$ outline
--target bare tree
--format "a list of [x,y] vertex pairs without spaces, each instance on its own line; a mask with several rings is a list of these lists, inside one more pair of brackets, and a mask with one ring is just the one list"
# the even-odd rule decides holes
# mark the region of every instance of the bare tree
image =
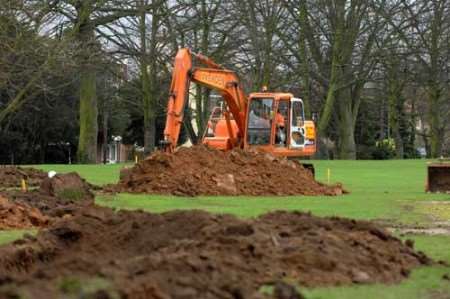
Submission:
[[[98,32],[104,30],[105,26],[113,23],[127,16],[136,16],[142,11],[134,6],[135,2],[131,0],[127,1],[109,0],[110,1],[88,0],[66,0],[64,1],[38,1],[36,5],[40,5],[42,10],[53,16],[53,21],[48,24],[48,26],[57,25],[52,28],[55,30],[62,28],[70,32],[70,39],[76,49],[76,58],[79,68],[79,73],[80,87],[79,91],[80,105],[80,129],[78,149],[78,161],[84,163],[92,163],[97,161],[97,149],[98,127],[97,120],[98,116],[96,79],[99,71],[98,62],[102,57],[103,53],[101,43],[98,39]],[[144,5],[143,9],[152,9],[152,4]],[[56,18],[59,22],[54,22]]]
[[[377,35],[385,23],[381,19],[378,10],[385,3],[377,1],[340,0],[326,1],[289,0],[284,2],[292,16],[297,28],[301,28],[294,45],[290,45],[291,50],[297,48],[300,53],[295,56],[301,59],[302,69],[306,74],[322,85],[326,93],[318,126],[319,136],[326,137],[331,118],[335,118],[337,126],[338,152],[340,158],[353,160],[356,156],[356,146],[354,132],[360,104],[362,90],[370,75],[375,63],[374,47]],[[306,84],[310,85],[308,76],[306,77]],[[284,40],[293,40],[288,38]]]
[[4,105],[0,113],[0,124],[12,113],[16,111],[38,94],[45,90],[48,85],[45,81],[48,75],[54,71],[53,66],[58,63],[58,59],[64,48],[64,44],[58,44],[58,41],[50,39],[45,36],[39,34],[42,18],[38,15],[33,15],[32,10],[20,1],[0,2],[0,89],[7,91],[6,95],[7,99],[2,101]]
[[239,45],[239,54],[243,55],[245,66],[243,72],[250,77],[252,91],[258,91],[264,86],[272,88],[279,87],[281,71],[276,69],[280,64],[281,57],[285,52],[282,46],[280,38],[278,34],[285,23],[284,20],[287,16],[285,8],[279,1],[275,1],[271,2],[259,0],[253,0],[249,1],[235,1],[234,11],[240,23],[241,29],[240,33],[242,41]]
[[387,18],[392,26],[396,27],[398,36],[407,46],[411,51],[415,59],[416,70],[418,74],[418,78],[423,86],[426,87],[428,112],[426,117],[429,128],[429,155],[436,158],[442,154],[445,132],[448,122],[446,121],[450,116],[449,92],[450,72],[450,1],[444,0],[433,0],[431,1],[401,1],[401,5],[398,11],[402,19],[399,22],[392,18]]
[[[210,57],[219,64],[224,64],[236,69],[230,62],[237,50],[238,43],[235,39],[235,29],[238,24],[231,8],[231,4],[218,0],[202,0],[198,1],[188,0],[177,0],[172,8],[171,16],[167,20],[167,27],[170,31],[171,40],[173,45],[173,50],[182,47],[189,47],[193,51]],[[205,130],[210,112],[210,101],[211,91],[201,86],[195,86],[195,91],[193,97],[195,104],[195,111],[191,111],[188,106],[185,112],[185,126],[193,143],[197,143],[201,135]],[[193,118],[196,124],[197,130],[192,127],[191,122]]]

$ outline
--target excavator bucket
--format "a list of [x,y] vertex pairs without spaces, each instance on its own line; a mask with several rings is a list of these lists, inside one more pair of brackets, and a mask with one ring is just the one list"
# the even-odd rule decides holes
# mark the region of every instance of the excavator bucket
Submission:
[[439,163],[434,163],[428,164],[427,182],[426,191],[429,192],[437,192],[450,193],[450,162],[441,162]]

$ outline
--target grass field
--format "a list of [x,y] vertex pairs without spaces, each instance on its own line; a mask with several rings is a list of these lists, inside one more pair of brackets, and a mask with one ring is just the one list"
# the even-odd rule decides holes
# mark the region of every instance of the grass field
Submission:
[[[414,160],[394,161],[314,161],[318,179],[327,182],[327,169],[331,171],[331,182],[341,182],[350,194],[339,197],[264,197],[260,198],[238,197],[215,197],[183,198],[177,197],[121,194],[116,196],[100,196],[96,199],[98,204],[120,209],[141,209],[152,212],[160,212],[176,209],[202,209],[217,213],[231,213],[243,217],[251,217],[273,210],[295,210],[310,211],[314,214],[324,216],[332,215],[362,219],[376,220],[390,223],[394,226],[400,226],[433,228],[439,222],[450,221],[450,194],[424,194],[426,160]],[[450,273],[450,267],[436,266],[415,270],[409,279],[398,285],[379,285],[303,290],[308,298],[318,298],[337,299],[362,297],[366,299],[385,298],[423,298],[450,299],[450,282],[441,278],[443,274]],[[60,172],[76,171],[93,184],[113,183],[117,181],[121,165],[43,165],[38,168]],[[415,239],[416,248],[423,251],[433,258],[445,261],[450,264],[450,236],[446,235],[431,236],[427,235],[408,235],[401,237]],[[10,241],[20,236],[22,232],[0,232],[0,242]]]

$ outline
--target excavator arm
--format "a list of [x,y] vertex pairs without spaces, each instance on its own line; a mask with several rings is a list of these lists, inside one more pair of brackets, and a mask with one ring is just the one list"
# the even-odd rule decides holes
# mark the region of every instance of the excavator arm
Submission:
[[[189,94],[189,87],[191,82],[204,86],[217,91],[221,94],[228,106],[229,110],[237,124],[239,130],[239,134],[243,134],[245,125],[245,114],[247,107],[247,98],[240,85],[239,79],[235,72],[225,69],[220,65],[203,55],[191,53],[189,49],[184,48],[179,50],[175,58],[174,66],[167,108],[167,113],[163,144],[166,152],[173,152],[177,144],[183,121],[185,106],[188,100]],[[208,67],[205,68],[197,68],[193,67],[193,57]],[[243,137],[238,135],[238,138]]]

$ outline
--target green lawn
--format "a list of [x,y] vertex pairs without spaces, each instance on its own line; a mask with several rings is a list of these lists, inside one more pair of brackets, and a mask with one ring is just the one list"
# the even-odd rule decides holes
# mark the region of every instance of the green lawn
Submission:
[[50,171],[52,170],[58,173],[63,172],[77,172],[84,178],[93,184],[100,185],[117,182],[119,178],[119,172],[121,168],[125,166],[124,164],[117,164],[95,165],[81,165],[73,164],[69,165],[61,164],[55,165],[36,165],[33,167],[41,169],[45,171]]
[[[154,212],[160,212],[175,209],[202,209],[217,213],[230,213],[245,217],[252,217],[268,211],[280,209],[309,211],[317,215],[332,215],[362,219],[382,220],[402,225],[433,226],[434,221],[448,221],[447,217],[450,213],[450,194],[426,194],[424,190],[426,171],[426,160],[394,161],[314,161],[318,179],[325,182],[327,178],[327,169],[331,170],[331,182],[341,182],[351,194],[338,197],[259,197],[216,197],[182,198],[178,197],[122,194],[115,196],[100,196],[96,199],[98,204],[121,209],[141,209]],[[442,275],[450,272],[450,267],[437,266],[415,270],[409,279],[400,284],[387,286],[379,285],[303,290],[308,298],[325,298],[329,299],[358,298],[370,299],[381,298],[450,298],[450,282],[442,279]],[[119,169],[124,165],[43,165],[38,167],[48,171],[53,170],[60,172],[77,171],[90,182],[96,184],[115,183],[118,179]],[[444,260],[450,264],[450,236],[432,236],[419,235],[407,237],[415,240],[416,248],[425,252],[436,259]],[[0,233],[0,242],[5,241],[5,236]]]
[[[165,196],[136,195],[122,194],[112,198],[107,196],[99,197],[97,202],[111,207],[133,209],[137,208],[157,212],[165,211],[173,209],[202,209],[219,213],[232,213],[244,217],[255,216],[265,212],[278,209],[289,210],[301,210],[310,211],[318,215],[335,215],[363,219],[386,219],[408,223],[426,220],[419,210],[412,209],[417,201],[437,201],[450,200],[450,195],[437,195],[424,193],[426,161],[414,160],[416,161],[316,161],[317,178],[322,181],[326,181],[327,168],[331,170],[331,182],[342,182],[350,194],[339,197],[266,197],[259,198],[239,197],[216,197],[184,198]],[[110,172],[103,180],[107,178],[113,183],[117,178],[117,173]],[[84,169],[80,169],[80,173],[84,174]],[[97,179],[90,179],[94,184]],[[111,166],[104,166],[109,170]],[[46,166],[46,170],[52,168]]]
[[37,232],[34,230],[13,230],[1,231],[0,229],[0,244],[4,244],[9,243],[15,240],[22,238],[25,233],[33,234]]

